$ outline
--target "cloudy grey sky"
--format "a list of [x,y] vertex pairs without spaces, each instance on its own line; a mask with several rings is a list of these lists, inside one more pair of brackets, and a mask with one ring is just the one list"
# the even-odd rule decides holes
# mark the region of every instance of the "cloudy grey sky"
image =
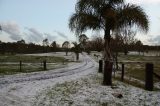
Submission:
[[[74,11],[76,2],[78,0],[0,0],[0,14],[1,12],[0,21],[0,26],[1,24],[3,30],[0,34],[0,39],[1,41],[10,42],[19,40],[23,39],[27,42],[31,42],[41,44],[43,39],[48,38],[50,42],[55,41],[59,43],[61,43],[67,40],[73,41],[76,40],[74,33],[70,32],[69,28],[68,27],[68,22],[69,18]],[[150,21],[150,29],[147,35],[140,33],[137,34],[137,38],[143,41],[144,44],[160,44],[160,13],[159,15],[160,7],[160,0],[126,0],[127,2],[136,4],[141,6],[145,11],[149,17]],[[87,32],[88,37],[92,37],[90,36],[95,32]]]

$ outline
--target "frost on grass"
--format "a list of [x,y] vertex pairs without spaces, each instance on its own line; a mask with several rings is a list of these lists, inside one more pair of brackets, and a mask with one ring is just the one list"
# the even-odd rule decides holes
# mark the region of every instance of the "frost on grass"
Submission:
[[[34,101],[33,106],[145,106],[159,106],[160,104],[160,91],[156,91],[152,92],[146,91],[139,88],[134,87],[117,81],[113,81],[113,85],[112,87],[108,86],[102,86],[101,81],[102,83],[102,75],[100,74],[91,74],[93,75],[88,75],[87,77],[75,80],[75,81],[66,82],[61,84],[58,84],[52,88],[48,88],[41,92],[37,95],[35,100]],[[123,97],[121,98],[116,97],[115,94],[122,94]]]

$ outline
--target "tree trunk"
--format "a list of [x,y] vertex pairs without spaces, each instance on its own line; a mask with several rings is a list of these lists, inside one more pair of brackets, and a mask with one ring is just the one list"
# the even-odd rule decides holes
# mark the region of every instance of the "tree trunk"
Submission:
[[66,51],[66,56],[68,56],[68,51]]
[[110,47],[110,35],[107,36],[105,33],[106,38],[105,36],[104,40],[105,38],[104,49],[104,57],[105,61],[109,61],[112,60],[111,52]]
[[105,61],[104,72],[104,76],[103,85],[112,85],[112,70],[113,62],[109,61]]
[[128,53],[127,47],[128,46],[124,45],[124,55],[127,55]]
[[116,72],[118,69],[118,51],[116,51],[115,62],[116,60]]
[[104,59],[105,63],[104,68],[104,72],[103,85],[112,85],[112,66],[113,66],[111,53],[110,46],[110,37],[111,39],[110,33],[110,29],[106,29],[105,32],[104,41],[105,39],[104,48]]
[[76,59],[78,62],[79,58],[79,53],[76,53]]

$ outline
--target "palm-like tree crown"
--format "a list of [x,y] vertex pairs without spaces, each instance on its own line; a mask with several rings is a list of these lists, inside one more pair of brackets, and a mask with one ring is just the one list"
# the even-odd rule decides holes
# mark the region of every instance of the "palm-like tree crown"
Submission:
[[88,38],[85,34],[81,34],[79,37],[79,41],[82,48],[85,50],[85,46],[87,42]]
[[89,29],[98,30],[103,29],[104,31],[108,30],[113,31],[118,29],[122,30],[124,28],[128,27],[130,28],[134,26],[138,29],[142,31],[147,32],[149,28],[148,25],[148,20],[147,16],[141,7],[131,4],[124,4],[124,0],[78,0],[77,4],[76,5],[76,11],[71,17],[69,21],[69,28],[73,31],[74,31],[78,34]]
[[79,37],[79,42],[82,43],[86,43],[88,39],[88,38],[85,34],[81,34]]
[[72,42],[73,46],[74,46],[73,49],[75,53],[80,53],[81,52],[81,48],[80,44],[79,44],[76,42]]
[[62,45],[63,48],[69,48],[70,44],[68,41],[65,41]]

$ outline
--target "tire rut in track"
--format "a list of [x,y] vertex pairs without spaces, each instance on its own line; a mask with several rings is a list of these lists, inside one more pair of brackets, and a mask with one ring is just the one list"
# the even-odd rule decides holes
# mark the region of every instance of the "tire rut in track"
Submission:
[[54,73],[54,72],[50,74],[47,74],[47,73],[42,76],[43,75],[39,76],[31,77],[30,79],[30,77],[15,79],[11,80],[13,79],[9,80],[4,80],[0,81],[0,85],[2,84],[6,84],[17,83],[29,81],[42,80],[52,79],[60,77],[72,75],[78,73],[79,73],[86,70],[94,67],[94,63],[90,60],[92,59],[87,60],[89,59],[85,59],[83,63],[85,64],[83,64],[78,67],[73,68],[65,70],[66,69],[60,69],[60,72],[58,72],[58,71]]

